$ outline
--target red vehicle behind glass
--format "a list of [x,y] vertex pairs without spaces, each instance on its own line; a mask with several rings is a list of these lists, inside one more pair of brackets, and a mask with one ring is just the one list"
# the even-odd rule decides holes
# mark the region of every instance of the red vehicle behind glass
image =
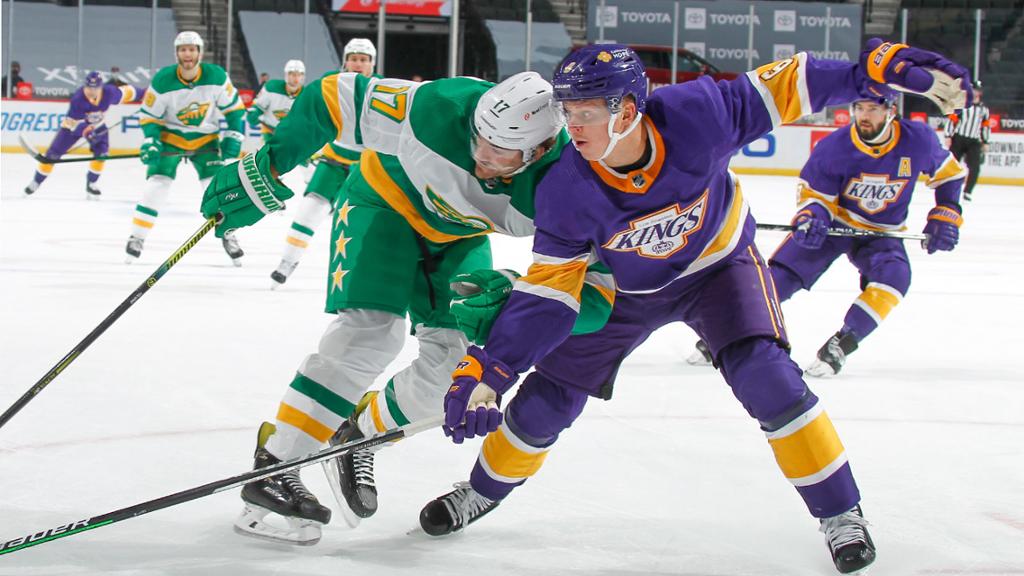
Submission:
[[[645,67],[651,83],[651,90],[670,84],[671,72],[671,47],[648,45],[629,45],[639,55]],[[737,77],[737,73],[721,71],[715,66],[696,54],[684,48],[678,48],[677,53],[677,65],[676,84],[697,79],[702,76],[711,76],[715,81],[722,80],[731,80]]]

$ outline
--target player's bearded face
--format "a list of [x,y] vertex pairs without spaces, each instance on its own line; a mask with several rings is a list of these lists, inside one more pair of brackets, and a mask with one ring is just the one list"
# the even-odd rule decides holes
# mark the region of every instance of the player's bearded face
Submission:
[[522,151],[503,148],[494,145],[481,136],[474,134],[471,141],[472,156],[475,162],[475,177],[482,179],[491,179],[510,175],[524,165]]
[[199,65],[200,57],[199,48],[196,46],[187,45],[177,47],[176,52],[179,66],[185,70],[190,70],[195,68]]
[[372,61],[369,55],[363,54],[349,54],[345,63],[345,68],[347,72],[352,72],[361,74],[368,76],[372,75],[373,69]]
[[889,111],[887,107],[873,102],[858,102],[854,104],[853,111],[854,120],[859,137],[863,140],[872,140],[880,136],[885,127]]

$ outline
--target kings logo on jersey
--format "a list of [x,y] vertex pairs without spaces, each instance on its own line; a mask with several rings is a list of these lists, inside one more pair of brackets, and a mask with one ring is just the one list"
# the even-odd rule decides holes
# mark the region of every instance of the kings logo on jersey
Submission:
[[686,246],[689,236],[701,228],[707,201],[707,190],[699,199],[684,209],[677,203],[654,213],[631,221],[629,229],[616,233],[603,247],[612,250],[623,252],[633,252],[646,258],[665,259]]
[[205,118],[210,107],[210,103],[199,103],[193,102],[186,107],[180,110],[176,115],[177,118],[182,125],[195,127],[200,126]]
[[855,201],[865,213],[875,214],[883,210],[890,204],[897,201],[900,197],[907,184],[908,180],[889,180],[888,175],[880,174],[863,174],[858,178],[852,178],[842,195]]

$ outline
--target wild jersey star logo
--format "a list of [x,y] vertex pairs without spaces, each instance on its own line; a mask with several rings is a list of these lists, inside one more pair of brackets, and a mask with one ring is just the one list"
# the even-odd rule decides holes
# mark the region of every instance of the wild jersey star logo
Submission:
[[337,216],[336,223],[342,223],[348,226],[348,218],[349,214],[355,207],[350,205],[348,200],[346,199],[342,205],[337,209]]
[[343,279],[351,270],[344,270],[340,262],[335,269],[331,274],[332,282],[332,289],[342,290],[343,283]]
[[341,255],[342,258],[347,258],[346,249],[347,245],[353,238],[346,238],[343,233],[339,233],[339,238],[335,241],[335,249],[336,253]]
[[621,252],[633,252],[646,258],[666,259],[687,245],[689,236],[701,228],[706,207],[708,193],[706,189],[700,198],[685,208],[681,208],[678,203],[651,214],[631,221],[629,229],[617,233],[602,247]]
[[843,193],[844,196],[856,202],[863,211],[869,214],[875,214],[882,211],[889,205],[897,201],[900,197],[907,184],[908,180],[889,180],[888,174],[861,174],[861,176],[852,178]]
[[470,216],[465,215],[459,212],[446,201],[429,186],[426,186],[426,195],[438,215],[444,219],[455,223],[483,230],[494,231],[494,225],[482,217]]
[[198,103],[194,102],[177,112],[176,116],[180,123],[184,125],[193,127],[200,126],[207,115],[210,105],[209,103]]

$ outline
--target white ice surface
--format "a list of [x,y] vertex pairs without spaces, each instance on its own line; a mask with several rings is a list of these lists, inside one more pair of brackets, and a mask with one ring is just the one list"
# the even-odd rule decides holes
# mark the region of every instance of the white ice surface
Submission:
[[[421,575],[561,574],[610,575],[825,575],[835,573],[816,523],[777,469],[763,436],[716,372],[684,364],[695,336],[678,323],[657,333],[624,363],[612,402],[592,401],[578,423],[563,436],[540,473],[491,514],[457,537],[439,540],[409,534],[422,505],[468,475],[480,443],[454,447],[436,430],[378,454],[380,512],[353,532],[331,523],[318,546],[297,549],[243,538],[230,530],[241,503],[234,490],[0,557],[0,575],[82,574]],[[0,432],[0,542],[116,509],[249,470],[258,422],[269,419],[301,359],[313,349],[330,318],[322,312],[327,253],[326,226],[283,291],[268,290],[290,220],[286,212],[238,234],[246,254],[243,267],[234,269],[213,236],[206,238]],[[915,278],[909,296],[851,358],[839,378],[809,382],[836,423],[858,479],[879,557],[871,575],[1024,575],[1024,265],[1020,219],[1024,211],[1024,189],[980,185],[966,208],[960,248],[932,256],[909,244]],[[3,155],[0,203],[0,410],[12,404],[112,310],[200,225],[198,181],[185,165],[137,264],[122,263],[132,214],[143,184],[143,167],[135,160],[109,162],[102,180],[103,201],[85,201],[85,163],[60,166],[33,197],[21,195],[34,167],[26,155]],[[804,366],[835,330],[859,289],[853,267],[840,260],[811,293],[802,293],[784,305],[796,360]],[[755,215],[764,222],[787,222],[793,210],[794,178],[745,176],[742,181]],[[495,262],[524,270],[529,261],[529,241],[494,237]],[[919,231],[933,196],[920,184],[911,215],[911,231]],[[304,471],[306,482],[325,504],[334,502],[317,466]],[[762,232],[758,245],[769,255],[782,235]],[[398,363],[414,357],[413,339]]]

